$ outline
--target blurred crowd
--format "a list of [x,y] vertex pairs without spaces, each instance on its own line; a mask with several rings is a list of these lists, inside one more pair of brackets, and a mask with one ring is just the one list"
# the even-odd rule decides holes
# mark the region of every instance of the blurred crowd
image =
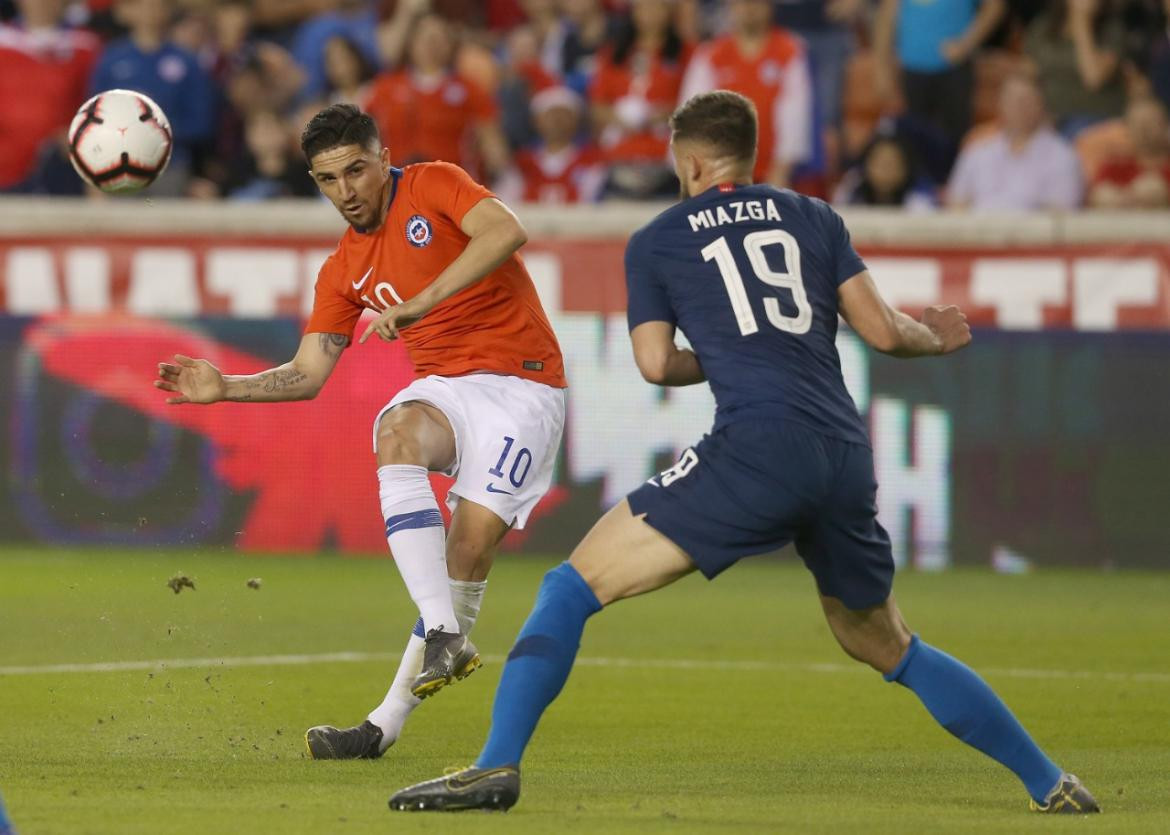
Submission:
[[439,158],[460,164],[510,201],[564,203],[670,197],[678,189],[669,164],[667,117],[679,101],[717,87],[735,90],[754,100],[761,120],[756,178],[848,204],[986,210],[1170,207],[1170,0],[0,0],[0,192],[80,194],[84,188],[68,166],[65,133],[72,114],[88,96],[108,88],[133,88],[154,98],[170,118],[176,143],[171,165],[152,193],[206,199],[252,200],[316,195],[298,146],[299,130],[328,102],[352,101],[374,115],[396,165]]

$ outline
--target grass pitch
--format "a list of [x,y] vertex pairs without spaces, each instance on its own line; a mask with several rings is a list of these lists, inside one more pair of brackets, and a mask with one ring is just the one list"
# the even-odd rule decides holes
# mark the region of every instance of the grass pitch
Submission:
[[[749,559],[711,585],[696,576],[652,596],[623,603],[593,619],[586,630],[580,663],[528,750],[521,803],[508,815],[412,816],[386,810],[390,791],[474,759],[485,734],[501,661],[525,616],[548,560],[504,556],[492,576],[475,640],[489,662],[482,671],[423,705],[387,757],[375,762],[320,763],[305,758],[302,734],[312,723],[356,723],[381,698],[415,615],[388,560],[270,559],[189,552],[127,555],[96,551],[7,550],[0,559],[0,788],[21,833],[331,833],[389,831],[546,832],[933,832],[1170,831],[1170,575],[1044,571],[1020,578],[971,571],[899,577],[898,596],[914,629],[982,671],[1053,757],[1086,780],[1106,811],[1093,820],[1057,820],[1027,814],[1025,793],[1010,773],[958,743],[935,725],[911,693],[846,660],[821,620],[811,580],[793,560]],[[360,663],[256,656],[307,656],[344,651],[380,655]],[[196,590],[173,594],[165,582],[180,569],[195,579]],[[194,666],[128,667],[127,662],[182,658]]]

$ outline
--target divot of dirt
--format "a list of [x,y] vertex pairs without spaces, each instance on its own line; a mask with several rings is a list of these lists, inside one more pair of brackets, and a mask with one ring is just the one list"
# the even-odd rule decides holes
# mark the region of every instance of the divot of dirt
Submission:
[[189,588],[193,591],[196,590],[194,579],[181,572],[176,574],[168,580],[167,585],[177,596],[184,588]]

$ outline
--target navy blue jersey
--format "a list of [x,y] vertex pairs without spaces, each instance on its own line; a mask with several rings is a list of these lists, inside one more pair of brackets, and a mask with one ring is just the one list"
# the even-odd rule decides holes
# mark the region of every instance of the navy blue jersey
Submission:
[[748,418],[789,420],[845,441],[868,444],[866,429],[845,386],[835,344],[838,322],[838,286],[865,269],[839,216],[822,201],[766,185],[716,187],[668,209],[632,236],[625,254],[630,329],[650,320],[675,324],[692,344],[717,402],[715,428]]

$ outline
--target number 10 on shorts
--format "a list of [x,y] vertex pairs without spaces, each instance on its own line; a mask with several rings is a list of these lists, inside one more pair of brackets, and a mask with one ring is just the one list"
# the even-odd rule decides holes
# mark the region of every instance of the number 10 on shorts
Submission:
[[503,442],[503,449],[495,466],[488,471],[490,475],[496,478],[503,478],[506,470],[508,480],[515,489],[521,487],[531,468],[533,457],[529,449],[523,447],[519,448],[511,459],[511,466],[507,467],[516,439],[504,435]]

